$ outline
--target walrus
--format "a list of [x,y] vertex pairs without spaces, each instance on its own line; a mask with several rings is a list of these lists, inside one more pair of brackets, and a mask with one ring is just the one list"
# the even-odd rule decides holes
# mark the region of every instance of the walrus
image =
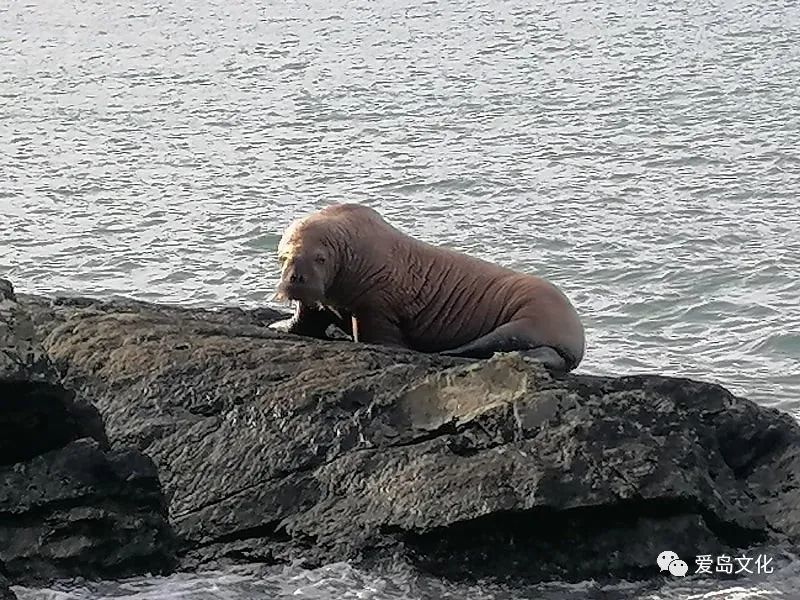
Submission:
[[549,368],[566,371],[576,368],[583,358],[585,343],[583,326],[573,305],[557,287],[544,279],[410,237],[387,222],[377,211],[360,204],[336,204],[294,221],[284,232],[277,249],[281,272],[275,299],[295,301],[295,312],[286,330],[292,333],[313,335],[331,323],[352,334],[354,341],[471,358],[487,358],[498,352],[519,351],[540,360]]

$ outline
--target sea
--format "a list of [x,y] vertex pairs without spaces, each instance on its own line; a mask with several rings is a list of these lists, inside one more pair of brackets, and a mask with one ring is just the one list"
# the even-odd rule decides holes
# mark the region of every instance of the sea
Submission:
[[[601,374],[658,373],[714,381],[745,397],[800,417],[800,2],[794,0],[137,0],[1,0],[0,5],[0,273],[24,293],[131,297],[186,306],[268,306],[277,280],[276,243],[291,220],[334,202],[357,202],[371,206],[408,234],[551,279],[571,298],[587,326],[587,352],[579,372]],[[800,562],[784,556],[771,574],[732,582],[701,574],[655,581],[537,585],[528,590],[442,581],[405,569],[370,574],[344,562],[315,569],[261,566],[113,582],[65,581],[46,589],[15,588],[23,599],[156,598],[477,599],[566,598],[800,598]]]

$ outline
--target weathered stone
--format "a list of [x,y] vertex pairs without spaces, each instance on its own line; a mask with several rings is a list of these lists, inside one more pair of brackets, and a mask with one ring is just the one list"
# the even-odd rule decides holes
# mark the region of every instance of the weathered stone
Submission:
[[[2,572],[2,565],[0,562],[0,600],[17,600],[17,597],[14,593],[10,588],[10,584]],[[0,280],[1,283],[4,280]]]
[[137,573],[168,571],[171,566],[169,554],[164,551],[171,543],[169,531],[164,525],[165,511],[157,474],[152,461],[136,450],[105,451],[96,441],[84,438],[25,462],[0,468],[0,541],[0,556],[10,577],[17,582],[30,582],[77,575],[85,577],[115,577]]
[[289,317],[289,315],[267,307],[250,309],[235,307],[226,307],[214,309],[199,307],[189,308],[166,304],[150,303],[124,297],[113,297],[108,299],[73,296],[59,296],[52,298],[28,294],[17,294],[19,301],[23,303],[32,320],[37,341],[43,340],[52,330],[76,313],[87,314],[98,314],[128,312],[143,315],[149,315],[172,320],[178,322],[189,319],[195,319],[227,326],[267,326]]
[[667,547],[680,555],[717,554],[764,543],[796,545],[800,520],[796,479],[800,429],[791,417],[734,396],[719,386],[682,379],[653,376],[613,378],[573,374],[557,377],[515,354],[477,362],[342,342],[325,342],[278,333],[258,318],[148,306],[82,305],[77,303],[35,311],[38,331],[49,334],[44,344],[68,383],[100,408],[113,446],[137,448],[154,458],[171,502],[171,518],[192,564],[219,559],[266,562],[302,559],[309,563],[348,559],[376,560],[394,556],[406,557],[428,571],[454,577],[520,577],[533,580],[656,575],[655,557]]
[[34,583],[65,576],[120,576],[149,571],[163,571],[172,567],[175,543],[167,519],[167,509],[153,461],[137,450],[110,450],[99,411],[61,385],[56,371],[39,345],[29,313],[19,304],[8,281],[0,280],[0,571],[14,583]]
[[18,303],[11,283],[0,278],[0,381],[52,382],[55,377],[48,359],[34,339],[34,328],[29,314],[21,309]]

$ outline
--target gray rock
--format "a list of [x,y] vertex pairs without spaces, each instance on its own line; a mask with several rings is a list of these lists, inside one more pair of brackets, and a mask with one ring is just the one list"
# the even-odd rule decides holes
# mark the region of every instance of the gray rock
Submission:
[[165,525],[165,508],[157,473],[151,460],[135,450],[106,451],[94,440],[85,438],[71,442],[63,448],[40,455],[30,461],[0,468],[0,503],[4,516],[0,524],[0,555],[10,576],[17,582],[45,581],[61,577],[79,575],[86,577],[116,577],[135,573],[162,572],[170,568],[170,557],[164,550],[170,546],[170,534]]
[[60,385],[57,373],[36,339],[34,327],[30,314],[19,305],[11,285],[8,281],[0,279],[0,407],[0,466],[26,460],[53,449],[62,447],[71,441],[83,437],[90,437],[107,446],[107,440],[100,415],[94,407],[77,399]]
[[0,381],[51,382],[55,377],[48,359],[34,339],[35,334],[33,324],[29,315],[19,307],[12,285],[6,280],[0,279]]
[[426,571],[451,577],[487,577],[535,580],[657,576],[655,557],[666,548],[684,556],[730,552],[763,544],[796,546],[799,531],[798,480],[800,428],[791,417],[737,397],[717,385],[660,376],[600,377],[575,374],[557,377],[515,354],[477,362],[343,342],[324,342],[276,332],[266,322],[148,306],[98,310],[75,305],[60,307],[51,321],[46,310],[35,311],[46,348],[68,383],[100,408],[113,447],[134,447],[154,458],[170,501],[170,520],[183,539],[185,565],[226,561],[261,561],[408,560]]
[[61,384],[57,372],[38,343],[30,314],[19,304],[8,281],[0,280],[0,571],[14,583],[35,583],[74,575],[114,577],[137,573],[168,570],[174,563],[174,537],[167,521],[167,508],[153,461],[137,450],[110,448],[99,411]]
[[268,307],[249,309],[234,307],[205,308],[201,307],[189,308],[166,304],[150,303],[124,297],[100,298],[92,298],[77,296],[57,296],[52,298],[28,294],[17,294],[19,301],[23,303],[32,320],[37,341],[41,341],[55,328],[77,312],[85,314],[126,313],[142,315],[150,315],[173,320],[177,322],[189,318],[227,326],[266,326],[291,317],[290,313],[276,310]]
[[[10,584],[1,571],[2,571],[2,564],[0,564],[0,600],[17,600],[17,597],[14,593],[10,588]],[[5,280],[0,280],[1,282]]]

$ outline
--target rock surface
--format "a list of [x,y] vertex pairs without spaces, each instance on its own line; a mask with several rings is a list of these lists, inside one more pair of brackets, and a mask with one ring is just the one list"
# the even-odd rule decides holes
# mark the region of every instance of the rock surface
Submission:
[[174,562],[174,540],[166,517],[167,509],[154,463],[139,451],[121,448],[111,450],[98,410],[63,387],[50,361],[37,342],[31,317],[20,305],[9,282],[0,279],[0,573],[14,583],[35,583],[73,575],[109,577],[169,569]]
[[266,311],[197,311],[127,302],[50,301],[26,296],[39,335],[66,382],[101,410],[113,447],[135,447],[155,460],[169,499],[171,523],[181,536],[185,565],[222,561],[307,561],[407,559],[426,571],[451,577],[504,577],[534,580],[656,576],[655,557],[666,548],[685,556],[722,553],[761,544],[795,545],[800,537],[800,428],[790,416],[734,396],[718,385],[658,376],[602,377],[573,374],[557,377],[514,354],[477,362],[342,342],[325,342],[275,332],[266,325],[284,316]]
[[[5,576],[0,572],[0,600],[17,600],[16,596],[10,588],[9,583]],[[0,570],[2,569],[2,564],[0,564]]]

